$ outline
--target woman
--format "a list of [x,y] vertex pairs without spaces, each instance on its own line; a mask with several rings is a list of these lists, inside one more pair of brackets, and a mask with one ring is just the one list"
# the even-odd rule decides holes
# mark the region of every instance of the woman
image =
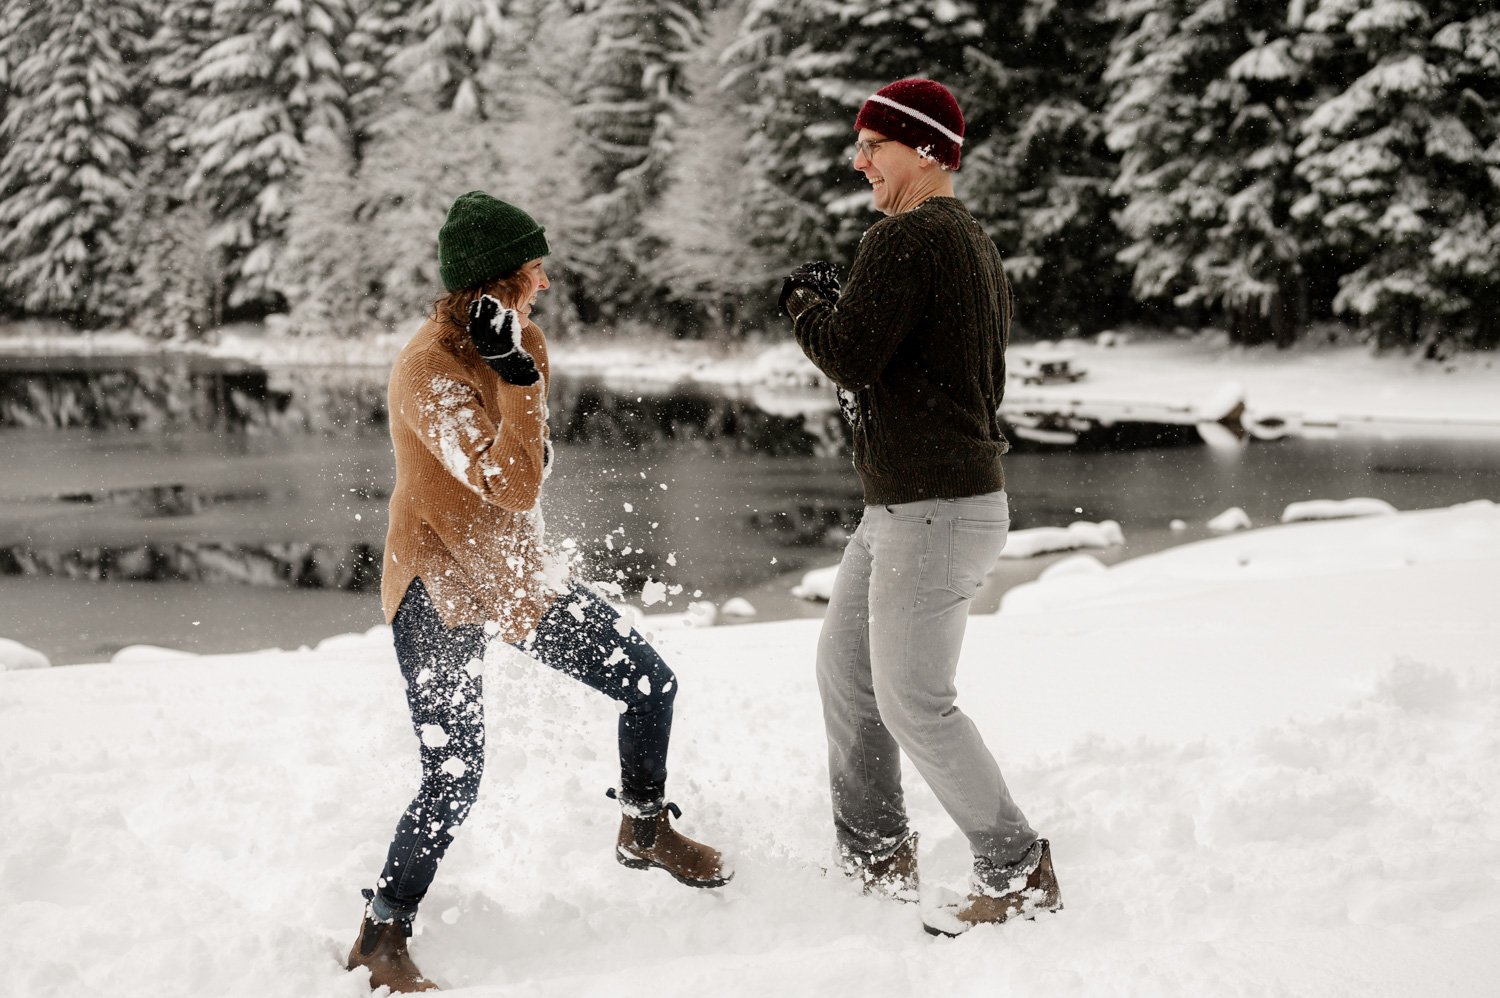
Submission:
[[439,234],[440,275],[447,293],[395,362],[389,388],[389,411],[396,466],[382,583],[383,608],[391,626],[422,762],[421,788],[400,819],[376,888],[364,892],[368,904],[346,967],[369,967],[371,987],[406,992],[436,989],[413,964],[406,947],[413,917],[455,832],[476,800],[484,763],[484,721],[480,669],[471,666],[494,635],[620,702],[619,741],[622,815],[616,849],[618,862],[635,869],[661,868],[690,887],[719,887],[733,875],[719,852],[676,833],[668,816],[681,811],[664,799],[665,764],[677,685],[672,672],[639,633],[618,624],[619,615],[593,591],[569,579],[567,562],[546,548],[538,496],[552,464],[546,405],[549,375],[545,336],[528,318],[538,294],[550,287],[541,259],[549,253],[543,230],[527,213],[480,191],[456,199]]

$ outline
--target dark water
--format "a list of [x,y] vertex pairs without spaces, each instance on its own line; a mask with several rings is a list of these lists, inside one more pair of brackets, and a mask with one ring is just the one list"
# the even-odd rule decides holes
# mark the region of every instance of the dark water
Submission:
[[[121,426],[120,390],[65,372],[40,401],[10,387],[8,424],[0,413],[0,634],[44,651],[56,664],[103,660],[124,645],[143,643],[207,652],[297,646],[381,623],[374,588],[392,465],[378,400],[378,372],[332,372],[307,383],[237,374],[235,415],[194,401],[204,392],[227,392],[210,369],[196,390],[170,380],[132,386],[131,418]],[[551,419],[559,457],[543,503],[551,537],[572,539],[588,556],[588,574],[636,590],[647,576],[684,587],[667,609],[681,609],[694,593],[717,603],[742,594],[767,618],[819,614],[822,609],[788,594],[804,570],[833,563],[860,513],[858,482],[840,448],[843,437],[835,411],[693,390],[662,396],[558,378]],[[1275,523],[1291,501],[1371,496],[1406,510],[1500,496],[1500,441],[1347,437],[1261,441],[1227,449],[1204,446],[1140,447],[1122,451],[1029,450],[1005,460],[1015,528],[1060,526],[1076,520],[1118,520],[1127,539],[1124,546],[1091,553],[1108,563],[1207,536],[1206,521],[1231,506],[1242,506],[1257,525]],[[1033,577],[1055,558],[1001,562],[974,609],[993,610],[1005,588]],[[205,428],[194,411],[218,414]]]

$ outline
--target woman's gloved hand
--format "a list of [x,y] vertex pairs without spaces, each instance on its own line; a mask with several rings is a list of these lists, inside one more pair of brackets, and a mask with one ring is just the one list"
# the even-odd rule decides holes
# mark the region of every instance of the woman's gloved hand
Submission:
[[497,374],[508,383],[519,386],[531,386],[541,378],[534,360],[520,343],[521,319],[517,310],[504,307],[497,299],[488,295],[482,295],[470,305],[467,330],[479,354]]

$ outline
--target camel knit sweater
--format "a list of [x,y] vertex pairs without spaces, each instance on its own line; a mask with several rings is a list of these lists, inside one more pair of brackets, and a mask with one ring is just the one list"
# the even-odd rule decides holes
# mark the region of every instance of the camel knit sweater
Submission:
[[389,418],[396,466],[382,576],[382,602],[386,620],[391,622],[412,579],[420,577],[446,626],[495,624],[505,640],[515,642],[526,636],[567,583],[567,562],[546,548],[538,499],[551,462],[546,400],[550,380],[545,337],[529,320],[522,328],[522,345],[535,360],[542,379],[525,388],[506,383],[481,358],[464,330],[434,318],[427,321],[397,357],[388,386]]
[[1004,488],[1001,455],[1009,448],[999,426],[998,409],[1005,387],[1005,351],[1012,314],[1011,291],[996,246],[957,198],[936,196],[909,211],[880,220],[865,233],[837,303],[812,298],[793,304],[795,338],[809,358],[839,387],[852,394],[853,456],[867,504],[889,504],[981,494]]

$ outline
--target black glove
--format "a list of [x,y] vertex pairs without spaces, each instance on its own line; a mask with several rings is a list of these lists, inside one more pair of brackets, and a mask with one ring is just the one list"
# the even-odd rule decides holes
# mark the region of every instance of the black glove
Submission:
[[470,305],[467,330],[478,352],[488,365],[508,383],[519,386],[528,386],[536,383],[541,377],[534,360],[520,344],[521,318],[516,310],[503,307],[498,300],[488,295],[482,295]]
[[781,310],[790,313],[787,308],[788,300],[798,288],[807,288],[826,301],[832,303],[838,300],[841,289],[840,273],[836,265],[825,261],[814,261],[801,265],[790,272],[784,281],[778,305]]

